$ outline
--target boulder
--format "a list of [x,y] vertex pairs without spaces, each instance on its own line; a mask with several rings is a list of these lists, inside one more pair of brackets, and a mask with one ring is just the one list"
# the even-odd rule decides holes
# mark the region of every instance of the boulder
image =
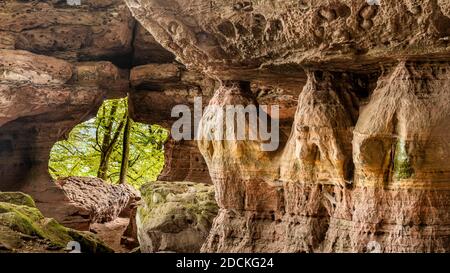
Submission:
[[36,207],[32,198],[25,194],[17,192],[0,192],[0,252],[64,252],[68,244],[75,241],[80,245],[82,252],[99,253],[112,252],[112,250],[97,239],[90,233],[77,231],[60,225],[56,220],[49,218],[45,218],[42,214]]
[[140,243],[140,251],[144,253],[153,252],[185,252],[194,253],[199,251],[209,232],[212,222],[218,211],[218,207],[214,198],[214,189],[212,185],[188,182],[166,182],[158,181],[145,184],[141,189],[143,201],[137,212],[136,220],[137,224],[138,239]]
[[[56,181],[63,189],[71,203],[79,210],[70,216],[80,216],[88,223],[87,228],[92,223],[103,223],[111,221],[117,218],[120,214],[125,213],[130,215],[130,207],[133,207],[135,202],[139,200],[140,196],[139,192],[129,185],[124,184],[114,185],[106,182],[99,178],[85,177],[70,177]],[[80,226],[74,226],[74,228],[81,229],[86,229]]]

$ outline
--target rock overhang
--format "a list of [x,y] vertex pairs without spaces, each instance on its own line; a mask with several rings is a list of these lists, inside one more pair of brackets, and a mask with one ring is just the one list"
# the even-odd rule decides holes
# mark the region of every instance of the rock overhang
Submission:
[[195,67],[201,67],[208,73],[222,78],[251,80],[269,78],[268,74],[279,73],[278,77],[293,75],[297,78],[304,78],[303,67],[360,73],[380,70],[380,62],[394,64],[400,59],[405,60],[410,59],[449,60],[450,56],[450,11],[447,1],[429,0],[420,2],[408,0],[396,1],[383,1],[378,5],[371,5],[364,1],[347,0],[325,1],[217,1],[209,2],[198,0],[184,1],[128,0],[127,3],[134,16],[167,48],[174,52],[183,63]]

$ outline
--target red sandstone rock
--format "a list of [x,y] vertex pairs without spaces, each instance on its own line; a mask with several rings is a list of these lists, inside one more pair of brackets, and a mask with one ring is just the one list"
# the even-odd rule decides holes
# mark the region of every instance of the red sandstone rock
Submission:
[[115,56],[122,57],[130,54],[134,21],[124,3],[118,0],[106,1],[82,1],[82,6],[70,6],[64,1],[1,1],[0,8],[2,15],[0,19],[0,48],[20,49],[73,61],[86,60],[94,60],[110,58]]
[[[446,0],[402,1],[383,1],[380,7],[369,6],[365,1],[338,0],[334,1],[225,1],[181,0],[125,0],[143,28],[136,24],[123,3],[117,0],[99,0],[72,7],[47,1],[3,1],[0,5],[0,100],[0,190],[25,190],[35,197],[37,206],[46,214],[60,219],[79,210],[67,197],[59,186],[51,183],[47,171],[48,154],[52,145],[78,123],[93,115],[104,98],[122,96],[129,91],[131,114],[136,121],[161,124],[169,128],[174,121],[169,112],[174,105],[185,104],[192,108],[194,96],[202,96],[204,104],[219,105],[280,104],[281,145],[276,152],[260,152],[260,141],[201,141],[198,146],[205,160],[196,161],[198,152],[192,142],[167,143],[166,166],[161,176],[168,180],[201,180],[207,164],[220,209],[202,251],[210,252],[365,252],[372,241],[378,243],[382,252],[449,252],[449,167],[450,43],[450,4]],[[218,125],[214,112],[205,112],[202,129],[205,136]],[[158,42],[175,54],[165,51]]]
[[[210,101],[210,105],[246,105],[259,102],[257,92],[252,92],[256,86],[271,86],[283,91],[278,95],[299,94],[296,113],[282,99],[283,133],[290,133],[276,152],[270,153],[259,151],[259,141],[199,141],[199,147],[207,162],[220,208],[209,237],[201,250],[210,252],[365,252],[372,241],[379,245],[382,252],[449,252],[449,154],[449,114],[450,86],[448,70],[450,31],[450,5],[442,0],[411,1],[382,1],[381,6],[370,6],[364,1],[245,1],[234,3],[223,1],[207,2],[199,0],[184,1],[126,0],[133,14],[152,35],[189,67],[201,68],[208,76],[218,78],[223,83]],[[207,110],[203,116],[201,132],[205,138],[220,124],[215,113]],[[277,100],[265,98],[264,102],[269,104]],[[254,88],[243,88],[243,81]]]
[[[129,68],[133,57],[139,65],[148,62],[167,62],[172,65],[174,57],[157,43],[152,36],[137,25],[123,2],[115,0],[88,1],[80,6],[67,6],[63,0],[59,3],[48,1],[4,1],[0,3],[1,22],[0,31],[0,171],[2,178],[0,189],[25,191],[34,197],[38,206],[46,216],[62,220],[69,214],[78,210],[71,204],[60,187],[52,182],[48,172],[48,159],[50,150],[54,143],[65,138],[74,126],[92,117],[104,99],[123,97],[129,92],[129,71],[118,66]],[[137,34],[133,36],[133,26],[137,27]],[[132,50],[132,39],[135,37],[133,45],[136,50]],[[192,82],[191,77],[183,82]],[[153,123],[164,123],[161,119]],[[202,81],[200,75],[195,80]],[[152,79],[141,78],[146,82]],[[166,104],[166,111],[171,112]],[[142,93],[149,93],[147,89]]]
[[165,159],[165,163],[164,168],[158,178],[159,181],[191,181],[201,183],[211,184],[212,183],[208,168],[201,153],[199,152],[196,141],[185,141],[183,140],[178,142],[171,139],[164,145]]
[[[231,151],[220,147],[231,144],[214,142],[200,142],[200,149],[208,164],[217,191],[218,203],[222,207],[202,251],[217,252],[363,252],[368,250],[369,243],[373,241],[380,245],[383,252],[448,252],[448,238],[445,227],[449,224],[448,156],[447,129],[450,97],[446,86],[450,85],[446,65],[424,65],[412,62],[401,63],[381,78],[368,103],[363,109],[356,123],[352,111],[351,90],[340,90],[339,96],[332,90],[337,87],[327,79],[317,80],[313,73],[300,96],[298,109],[289,141],[279,152],[279,157],[250,148],[255,144],[249,141],[235,142],[240,149]],[[246,103],[240,98],[243,91],[236,92],[219,90],[210,103]],[[213,126],[215,119],[208,119],[208,112],[203,118],[208,121],[204,126]],[[258,166],[245,158],[258,158]],[[353,137],[350,130],[355,126]]]
[[[71,177],[56,181],[56,184],[61,186],[71,203],[75,205],[78,209],[77,213],[68,216],[68,218],[80,216],[85,218],[91,223],[103,223],[111,221],[117,218],[122,212],[126,210],[135,203],[140,200],[140,196],[139,192],[129,185],[124,184],[114,185],[108,183],[98,178],[80,177]],[[65,222],[70,221],[69,219],[65,219]]]

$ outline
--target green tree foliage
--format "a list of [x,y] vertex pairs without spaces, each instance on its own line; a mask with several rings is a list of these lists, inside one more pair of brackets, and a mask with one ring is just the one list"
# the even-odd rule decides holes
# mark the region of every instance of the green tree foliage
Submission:
[[[52,149],[49,162],[49,171],[54,179],[72,176],[100,177],[113,183],[119,183],[121,169],[126,171],[126,182],[138,188],[145,182],[156,180],[164,164],[164,156],[163,145],[168,137],[168,131],[157,125],[147,125],[129,120],[129,144],[124,146],[124,132],[127,127],[128,113],[127,99],[106,100],[98,112],[96,117],[78,125],[71,131],[67,140],[57,142]],[[122,166],[123,158],[128,158],[128,166]],[[123,155],[124,148],[129,151],[128,156]]]

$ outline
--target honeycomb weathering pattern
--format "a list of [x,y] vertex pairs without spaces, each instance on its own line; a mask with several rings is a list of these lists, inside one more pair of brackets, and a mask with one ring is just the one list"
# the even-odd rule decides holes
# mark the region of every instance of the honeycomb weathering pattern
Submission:
[[284,65],[320,65],[331,68],[351,70],[369,69],[377,66],[380,59],[386,62],[394,62],[400,57],[448,58],[448,41],[447,37],[450,33],[450,8],[446,1],[431,0],[421,1],[408,0],[396,1],[382,1],[380,5],[370,5],[363,1],[356,0],[314,1],[265,1],[221,1],[185,0],[155,1],[149,0],[127,0],[128,5],[134,16],[167,48],[175,53],[186,65],[199,66],[221,78],[228,77],[239,79],[243,76],[254,77],[248,70],[263,70],[281,66],[285,73],[292,72]]

